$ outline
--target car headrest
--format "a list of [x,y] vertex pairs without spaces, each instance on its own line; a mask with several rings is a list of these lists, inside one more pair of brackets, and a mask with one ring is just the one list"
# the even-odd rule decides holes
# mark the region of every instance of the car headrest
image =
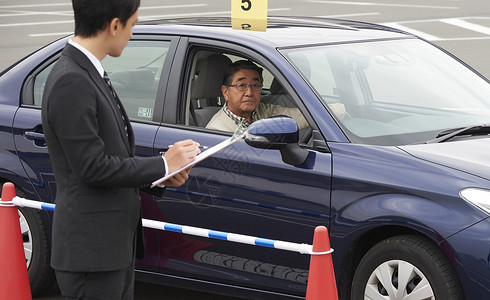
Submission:
[[192,99],[198,99],[220,97],[221,95],[221,87],[224,74],[227,68],[232,62],[228,57],[220,54],[214,54],[207,57],[199,59],[196,63],[195,72],[196,76],[192,85]]
[[283,87],[275,77],[271,83],[270,90],[271,94],[282,94],[286,93],[285,89]]

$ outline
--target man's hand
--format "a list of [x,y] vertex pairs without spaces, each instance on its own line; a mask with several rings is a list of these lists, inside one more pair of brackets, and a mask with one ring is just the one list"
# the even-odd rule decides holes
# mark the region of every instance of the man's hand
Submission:
[[182,185],[187,181],[189,177],[188,175],[190,171],[191,168],[188,168],[179,173],[176,174],[162,183],[163,184],[166,186],[170,186],[177,187]]
[[[191,163],[200,152],[199,143],[189,139],[177,142],[164,154],[168,167],[168,174],[172,173],[190,163]],[[162,183],[168,186],[179,186],[185,183],[188,178],[189,173],[191,168],[188,168]]]

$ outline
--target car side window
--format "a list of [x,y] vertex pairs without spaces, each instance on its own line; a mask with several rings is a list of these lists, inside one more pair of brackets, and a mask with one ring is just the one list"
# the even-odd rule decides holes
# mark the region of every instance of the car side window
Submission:
[[43,93],[46,80],[54,64],[55,63],[52,63],[35,76],[34,80],[34,84],[33,103],[36,106],[41,106]]
[[[116,58],[107,56],[102,62],[104,69],[108,74],[115,89],[130,119],[147,121],[152,120],[156,97],[158,84],[170,45],[170,41],[155,41],[131,40],[128,44],[121,56]],[[33,104],[36,106],[41,106],[43,92],[47,77],[55,62],[53,62],[35,75],[33,87]]]
[[[223,96],[221,89],[224,75],[228,66],[232,63],[241,60],[247,60],[247,58],[231,54],[209,50],[200,50],[195,53],[192,60],[190,73],[191,77],[189,81],[187,95],[185,113],[185,124],[191,126],[206,127],[211,119],[221,110],[226,101]],[[283,114],[290,115],[297,121],[300,128],[303,129],[308,127],[306,120],[298,108],[293,99],[279,81],[269,70],[258,63],[254,62],[258,67],[262,68],[263,85],[261,93],[261,101],[267,108],[267,113],[274,115]],[[230,130],[223,129],[225,132]]]
[[129,42],[121,56],[116,58],[108,56],[102,61],[104,69],[108,74],[115,89],[130,119],[147,121],[152,120],[155,104],[158,85],[165,61],[170,45],[170,41],[152,41],[134,40]]

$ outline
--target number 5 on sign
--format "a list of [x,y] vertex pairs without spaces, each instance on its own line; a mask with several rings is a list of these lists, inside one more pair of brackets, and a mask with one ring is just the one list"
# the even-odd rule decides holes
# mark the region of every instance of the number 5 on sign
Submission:
[[245,30],[266,31],[267,25],[267,0],[231,0],[232,4],[231,8],[232,26],[233,29]]

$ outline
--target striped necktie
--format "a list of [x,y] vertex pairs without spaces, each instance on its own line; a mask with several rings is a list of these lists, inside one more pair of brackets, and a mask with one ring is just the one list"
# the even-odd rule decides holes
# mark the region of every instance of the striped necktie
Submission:
[[109,87],[109,88],[114,99],[115,100],[121,114],[125,128],[126,135],[128,138],[128,125],[127,121],[128,121],[125,116],[125,114],[122,108],[122,104],[119,98],[116,93],[115,89],[113,87],[110,79],[107,73],[104,70],[104,74],[103,78]]

